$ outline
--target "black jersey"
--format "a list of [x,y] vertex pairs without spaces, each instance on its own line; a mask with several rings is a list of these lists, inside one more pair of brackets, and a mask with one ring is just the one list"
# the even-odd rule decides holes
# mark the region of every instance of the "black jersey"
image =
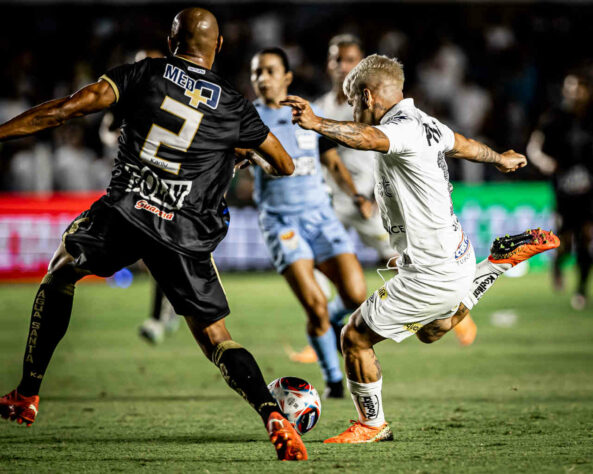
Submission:
[[127,220],[150,236],[183,254],[190,255],[212,251],[226,234],[229,222],[228,210],[224,197],[233,175],[234,161],[233,147],[252,148],[259,146],[266,139],[269,129],[262,122],[253,105],[217,74],[182,58],[171,57],[167,58],[148,58],[137,63],[114,68],[100,78],[111,84],[116,96],[115,112],[123,119],[118,153],[104,203],[117,209]]
[[549,112],[543,116],[538,127],[543,132],[545,137],[542,150],[557,162],[557,167],[554,177],[554,184],[557,192],[561,194],[572,195],[590,194],[593,190],[593,114],[589,113],[581,117],[559,108]]

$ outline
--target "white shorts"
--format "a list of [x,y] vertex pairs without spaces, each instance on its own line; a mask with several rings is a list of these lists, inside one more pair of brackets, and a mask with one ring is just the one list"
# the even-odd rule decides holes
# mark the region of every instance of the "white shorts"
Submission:
[[451,317],[456,312],[461,301],[469,293],[475,274],[475,259],[472,248],[472,255],[459,265],[453,264],[449,278],[435,278],[435,276],[418,273],[401,272],[392,278],[382,287],[371,295],[360,307],[363,320],[373,331],[381,336],[399,342],[414,334],[425,325],[435,320]]
[[353,203],[352,198],[340,199],[336,197],[333,203],[335,212],[338,218],[346,228],[353,227],[359,236],[362,243],[369,247],[374,248],[382,259],[386,260],[394,256],[397,253],[390,247],[389,236],[383,226],[381,216],[378,210],[370,219],[365,219],[361,216],[357,206]]

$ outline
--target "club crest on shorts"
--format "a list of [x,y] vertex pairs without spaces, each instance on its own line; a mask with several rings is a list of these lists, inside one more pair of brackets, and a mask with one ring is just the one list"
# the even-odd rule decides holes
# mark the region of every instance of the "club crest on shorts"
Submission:
[[297,233],[292,229],[279,233],[279,237],[282,247],[288,250],[297,250],[299,242]]
[[377,292],[381,299],[384,300],[388,297],[388,293],[385,287],[385,286],[382,287],[378,289]]

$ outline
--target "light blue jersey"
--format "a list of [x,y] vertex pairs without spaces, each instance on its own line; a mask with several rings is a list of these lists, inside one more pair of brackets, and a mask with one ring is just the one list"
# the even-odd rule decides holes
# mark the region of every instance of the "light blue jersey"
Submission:
[[270,177],[259,167],[255,167],[255,182],[254,199],[258,205],[260,227],[276,270],[281,274],[287,266],[300,259],[310,259],[319,263],[343,253],[353,253],[353,246],[343,226],[335,215],[322,177],[318,143],[319,135],[292,124],[291,108],[270,109],[260,101],[256,101],[255,106],[263,121],[280,141],[295,163],[295,173],[289,177]]
[[[275,177],[267,175],[260,167],[255,167],[254,199],[260,211],[264,211],[280,214],[298,214],[316,207],[330,205],[329,197],[323,180],[318,147],[319,136],[316,132],[301,129],[298,125],[292,125],[292,113],[290,107],[283,107],[279,109],[271,109],[258,99],[254,104],[262,120],[270,129],[293,159],[295,166],[293,175],[286,177]],[[314,113],[320,113],[315,107]]]

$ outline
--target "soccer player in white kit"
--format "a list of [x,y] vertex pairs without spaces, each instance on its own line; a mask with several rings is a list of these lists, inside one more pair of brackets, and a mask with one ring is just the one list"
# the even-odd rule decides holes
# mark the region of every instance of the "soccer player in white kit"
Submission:
[[342,346],[349,388],[359,416],[358,420],[342,433],[324,441],[328,443],[363,443],[392,440],[393,434],[384,416],[381,394],[382,372],[372,346],[386,339],[400,342],[414,333],[421,342],[433,343],[458,324],[504,271],[534,255],[560,245],[557,236],[539,229],[495,240],[489,258],[476,265],[473,249],[453,211],[445,156],[493,164],[503,173],[512,172],[527,165],[526,157],[511,150],[499,154],[483,144],[453,132],[439,121],[416,108],[412,99],[403,99],[404,74],[401,62],[384,56],[371,55],[360,62],[349,74],[344,83],[344,91],[353,107],[354,122],[342,122],[316,117],[306,100],[290,95],[283,104],[293,107],[293,121],[306,129],[311,129],[345,146],[378,152],[375,161],[376,196],[385,228],[389,231],[391,243],[401,255],[397,262],[398,273],[356,310],[342,332]]

